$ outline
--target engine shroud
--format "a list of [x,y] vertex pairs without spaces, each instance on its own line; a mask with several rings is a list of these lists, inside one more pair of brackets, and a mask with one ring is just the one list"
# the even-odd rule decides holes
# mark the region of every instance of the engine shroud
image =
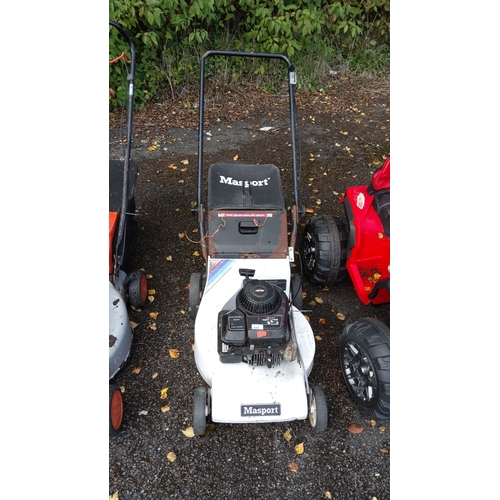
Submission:
[[218,349],[220,361],[224,363],[230,363],[245,362],[252,365],[273,367],[280,364],[290,338],[289,318],[288,317],[290,305],[285,293],[279,285],[268,280],[248,280],[236,296],[236,307],[231,310],[223,310],[218,313]]

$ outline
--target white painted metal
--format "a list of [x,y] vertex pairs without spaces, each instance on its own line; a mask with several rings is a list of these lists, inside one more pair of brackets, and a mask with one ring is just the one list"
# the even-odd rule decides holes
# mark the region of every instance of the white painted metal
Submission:
[[[238,423],[248,423],[286,421],[307,418],[308,412],[306,378],[311,371],[315,352],[314,335],[308,321],[300,311],[293,306],[293,316],[298,347],[304,367],[297,360],[290,362],[282,360],[278,367],[252,366],[245,363],[221,363],[217,349],[217,335],[218,313],[223,309],[231,309],[235,307],[235,298],[243,284],[244,277],[239,274],[239,269],[251,269],[256,271],[251,279],[270,280],[283,279],[287,280],[286,293],[288,297],[291,276],[289,259],[213,259],[209,258],[207,266],[207,280],[195,321],[195,359],[199,372],[211,389],[212,409],[211,419],[215,422]],[[242,416],[241,406],[271,405],[280,404],[281,415],[274,414]]]

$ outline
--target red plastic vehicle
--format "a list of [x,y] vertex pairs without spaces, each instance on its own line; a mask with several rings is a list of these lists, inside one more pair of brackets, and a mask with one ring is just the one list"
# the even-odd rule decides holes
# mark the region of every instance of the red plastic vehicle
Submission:
[[[302,245],[305,275],[312,284],[327,285],[338,283],[349,274],[360,300],[365,304],[380,304],[390,302],[390,158],[387,158],[382,167],[375,172],[370,185],[349,187],[340,202],[344,205],[347,225],[337,217],[323,215],[311,217],[306,224]],[[372,318],[363,318],[345,326],[339,340],[339,357],[344,378],[351,394],[365,414],[384,420],[390,417],[390,357],[389,328],[381,322]]]

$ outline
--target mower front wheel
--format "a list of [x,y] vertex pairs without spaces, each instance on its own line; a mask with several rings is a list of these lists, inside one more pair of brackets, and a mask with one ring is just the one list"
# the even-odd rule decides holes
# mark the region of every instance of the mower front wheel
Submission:
[[325,394],[322,388],[318,386],[311,386],[308,398],[309,398],[309,421],[315,433],[321,433],[326,430],[328,423],[328,411]]
[[340,218],[329,216],[314,216],[309,219],[306,225],[304,232],[302,246],[302,253],[305,265],[304,270],[308,279],[312,284],[321,285],[335,284],[341,282],[347,274],[346,262],[347,260],[347,233],[344,222]]
[[210,400],[209,391],[204,387],[197,387],[194,392],[193,422],[193,430],[195,435],[201,436],[206,433],[208,416],[210,407]]
[[122,428],[124,409],[122,392],[119,386],[115,384],[109,384],[109,432],[110,436],[117,435]]
[[147,278],[145,272],[141,270],[132,273],[129,278],[128,283],[128,292],[130,304],[135,307],[142,307],[146,304],[148,293]]
[[344,379],[351,395],[364,415],[380,420],[388,420],[390,416],[390,353],[389,328],[381,322],[372,318],[363,318],[345,327],[339,339],[339,350],[340,364]]

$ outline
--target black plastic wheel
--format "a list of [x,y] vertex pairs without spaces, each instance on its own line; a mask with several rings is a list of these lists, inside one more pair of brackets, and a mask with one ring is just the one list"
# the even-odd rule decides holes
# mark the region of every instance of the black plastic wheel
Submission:
[[141,270],[131,273],[128,279],[128,293],[130,304],[135,307],[142,307],[146,304],[148,292],[147,278],[145,273]]
[[202,280],[201,273],[192,273],[190,278],[189,297],[189,304],[188,311],[192,319],[195,319],[197,314],[198,308],[201,302],[201,293],[202,295],[201,280]]
[[303,310],[303,295],[302,284],[300,275],[297,273],[293,273],[291,279],[291,295],[292,303],[298,310]]
[[117,435],[122,428],[123,424],[123,417],[124,411],[123,398],[120,387],[115,384],[109,384],[109,432],[110,436]]
[[360,409],[365,415],[380,420],[388,420],[390,416],[390,353],[389,328],[381,322],[372,318],[363,318],[345,327],[339,339],[339,355],[342,372],[349,391]]
[[201,436],[205,434],[207,427],[207,419],[209,411],[209,393],[205,387],[199,387],[194,390],[193,422],[193,428],[195,435]]
[[328,216],[314,216],[309,219],[304,230],[302,245],[302,252],[304,263],[304,271],[309,281],[314,284],[323,285],[338,283],[344,279],[347,273],[346,265],[347,255],[347,243],[348,235],[343,221],[336,217]]
[[309,396],[309,420],[314,432],[321,433],[326,430],[328,423],[328,411],[325,394],[322,388],[318,386],[311,386]]

